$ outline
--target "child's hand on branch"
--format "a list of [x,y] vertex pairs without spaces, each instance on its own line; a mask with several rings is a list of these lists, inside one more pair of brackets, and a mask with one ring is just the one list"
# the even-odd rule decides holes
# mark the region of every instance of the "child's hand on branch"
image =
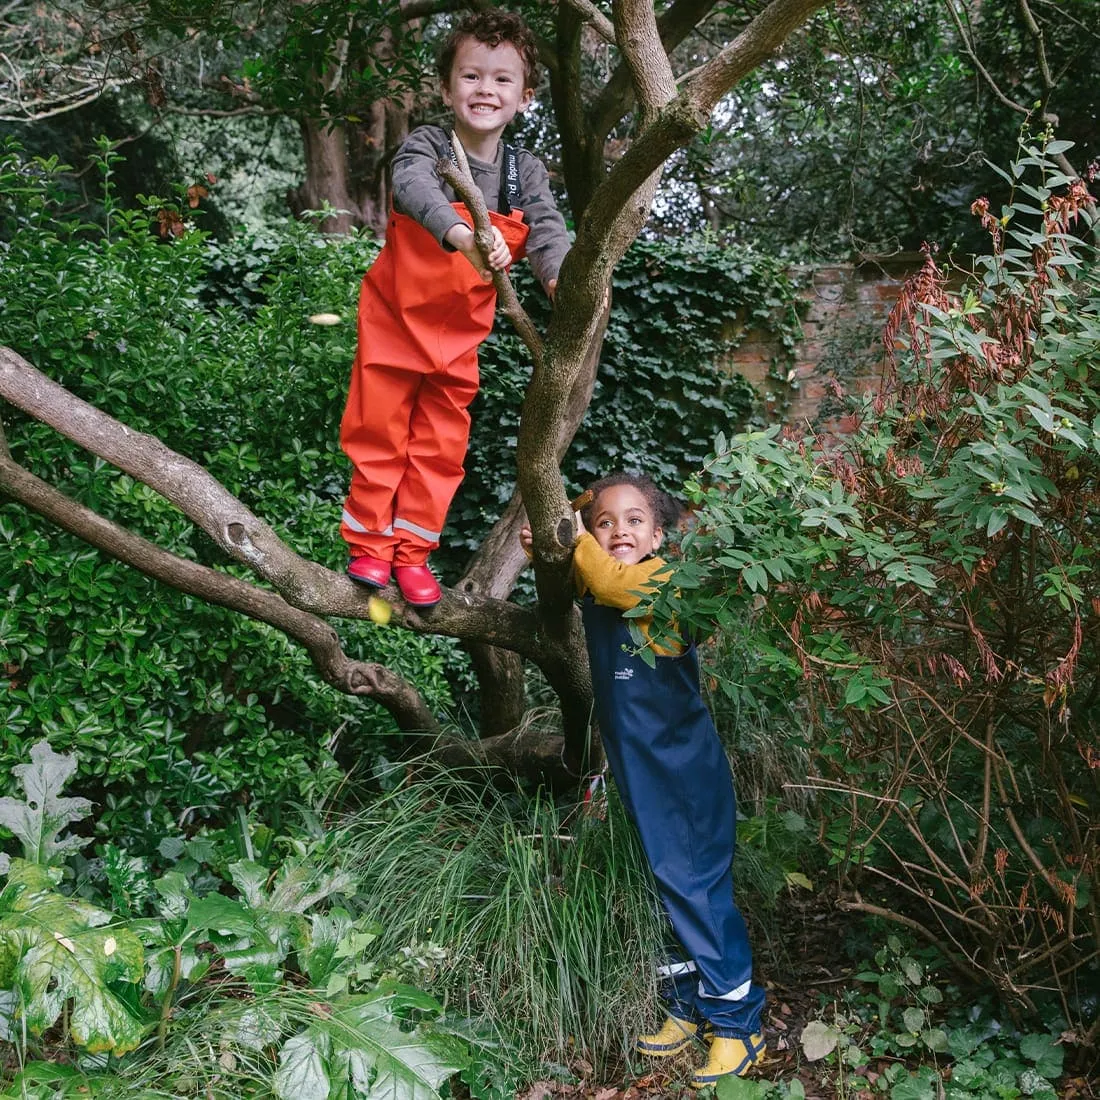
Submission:
[[509,248],[499,228],[492,226],[493,246],[488,256],[489,266],[497,270],[504,270],[512,262],[512,256]]
[[465,256],[480,274],[483,281],[489,282],[492,277],[492,269],[504,270],[511,261],[511,253],[499,229],[495,226],[491,227],[493,242],[489,255],[488,264],[477,245],[474,231],[464,222],[451,227],[444,236],[445,241]]

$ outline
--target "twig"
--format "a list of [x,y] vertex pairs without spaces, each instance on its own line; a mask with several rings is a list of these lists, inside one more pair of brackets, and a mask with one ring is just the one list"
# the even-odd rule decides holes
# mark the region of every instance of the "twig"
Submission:
[[[914,930],[929,942],[943,950],[942,938],[915,919],[899,913],[894,910],[864,902],[857,891],[854,901],[838,900],[837,907],[847,911],[856,911],[879,916]],[[988,974],[984,974],[953,953],[945,952],[946,956],[953,966],[979,986],[985,985]]]
[[615,28],[610,19],[596,8],[589,0],[564,0],[567,4],[584,17],[588,24],[607,42],[613,45],[617,44]]
[[[447,158],[441,158],[437,165],[438,172],[466,205],[474,220],[475,239],[483,257],[487,257],[492,245],[491,223],[484,197],[473,179],[464,149],[456,134],[452,132],[451,141],[458,167]],[[501,310],[513,324],[538,365],[542,364],[545,358],[545,350],[542,338],[519,301],[509,277],[505,271],[493,270],[492,274]]]

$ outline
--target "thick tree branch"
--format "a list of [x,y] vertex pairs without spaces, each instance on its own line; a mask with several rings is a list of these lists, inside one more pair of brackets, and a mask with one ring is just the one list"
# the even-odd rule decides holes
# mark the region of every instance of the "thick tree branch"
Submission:
[[773,0],[735,39],[682,86],[680,94],[666,106],[614,166],[588,205],[574,253],[581,249],[576,262],[581,263],[590,255],[599,255],[606,246],[622,209],[622,194],[633,195],[675,151],[685,145],[706,126],[717,103],[739,80],[760,65],[777,50],[793,31],[826,4],[827,0]]
[[436,735],[440,730],[433,714],[414,687],[381,664],[350,659],[342,650],[336,631],[324,621],[287,604],[280,596],[224,573],[173,554],[124,529],[57,490],[5,456],[0,456],[0,488],[10,497],[108,555],[158,581],[211,604],[223,606],[275,627],[304,646],[323,680],[344,693],[370,697],[392,714],[401,729]]
[[575,218],[580,218],[604,170],[604,142],[601,136],[591,131],[583,100],[582,58],[583,22],[575,9],[559,4],[556,25],[556,55],[559,59],[558,69],[551,76],[551,93],[554,113],[560,135],[562,176]]
[[[573,315],[584,319],[570,329],[582,337],[575,349],[576,359],[552,358],[526,313],[520,306],[505,272],[493,272],[504,311],[513,321],[532,354],[533,369],[521,416],[517,461],[520,490],[534,531],[539,631],[555,661],[545,660],[542,666],[561,702],[565,735],[565,764],[579,774],[587,756],[591,703],[591,686],[579,616],[574,605],[570,562],[574,535],[571,510],[566,499],[560,471],[557,444],[562,435],[562,413],[575,387],[581,365],[602,321],[592,289],[592,279],[585,281],[589,292]],[[443,159],[438,170],[471,210],[479,246],[485,255],[491,244],[488,215],[484,200],[471,177],[460,142],[452,135],[459,170]],[[559,299],[555,304],[555,319],[563,315]]]
[[676,95],[676,83],[671,64],[657,28],[653,5],[643,0],[614,0],[613,9],[619,46],[629,71],[640,109],[639,129],[644,130],[662,107]]
[[[366,618],[368,601],[361,586],[293,552],[277,535],[198,464],[172,451],[156,438],[135,431],[66,391],[9,349],[0,347],[0,397],[157,491],[208,534],[223,551],[271,584],[290,605],[314,614]],[[534,613],[509,603],[446,590],[440,605],[420,611],[404,605],[395,587],[383,593],[394,606],[394,621],[420,633],[437,633],[507,647],[541,664],[546,660]]]
[[[591,129],[601,143],[620,119],[633,108],[634,94],[629,67],[623,64],[618,66],[594,102],[589,115]],[[678,0],[658,17],[657,26],[664,52],[668,57],[692,33],[715,5],[717,0]]]

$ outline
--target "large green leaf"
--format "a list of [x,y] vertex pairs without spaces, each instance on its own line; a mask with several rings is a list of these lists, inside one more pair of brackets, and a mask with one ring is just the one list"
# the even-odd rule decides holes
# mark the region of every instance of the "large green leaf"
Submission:
[[113,987],[141,983],[143,970],[142,944],[128,928],[111,924],[112,915],[85,902],[57,893],[48,871],[39,864],[13,859],[5,888],[0,897],[0,954],[17,997],[16,1019],[22,1019],[33,1034],[40,1034],[53,1025],[69,1003],[69,1024],[73,1040],[88,1051],[121,1054],[134,1049],[143,1037],[144,1025]]
[[274,1079],[275,1094],[283,1100],[330,1100],[330,1083],[325,1064],[326,1059],[318,1043],[324,1039],[308,1032],[291,1038],[284,1044],[279,1056],[279,1066]]
[[55,753],[45,740],[34,743],[30,751],[30,763],[14,766],[11,772],[20,780],[25,792],[24,802],[10,797],[0,798],[0,824],[9,829],[23,845],[25,859],[33,863],[47,864],[57,857],[87,844],[87,838],[58,836],[65,826],[86,816],[92,805],[87,799],[61,796],[60,792],[77,767],[76,758]]
[[[468,1064],[469,1058],[465,1045],[459,1039],[423,1028],[405,1032],[392,1014],[393,998],[380,992],[340,998],[301,1034],[289,1039],[280,1053],[280,1068],[276,1077],[276,1094],[283,1100],[298,1100],[302,1097],[343,1098],[350,1093],[361,1100],[437,1100],[441,1084]],[[323,1081],[326,1092],[307,1091],[321,1088]]]

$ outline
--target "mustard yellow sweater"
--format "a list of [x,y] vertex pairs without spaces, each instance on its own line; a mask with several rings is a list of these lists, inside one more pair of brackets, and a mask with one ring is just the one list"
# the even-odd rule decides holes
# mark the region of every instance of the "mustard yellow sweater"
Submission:
[[[659,557],[652,557],[635,564],[622,563],[607,553],[590,533],[585,532],[578,537],[574,547],[574,577],[579,596],[590,594],[597,604],[625,611],[635,607],[643,596],[655,590],[659,583],[671,575],[671,568],[665,560]],[[651,618],[636,620],[642,633],[659,656],[675,656],[684,651],[683,647],[667,648],[652,643],[650,635]]]

